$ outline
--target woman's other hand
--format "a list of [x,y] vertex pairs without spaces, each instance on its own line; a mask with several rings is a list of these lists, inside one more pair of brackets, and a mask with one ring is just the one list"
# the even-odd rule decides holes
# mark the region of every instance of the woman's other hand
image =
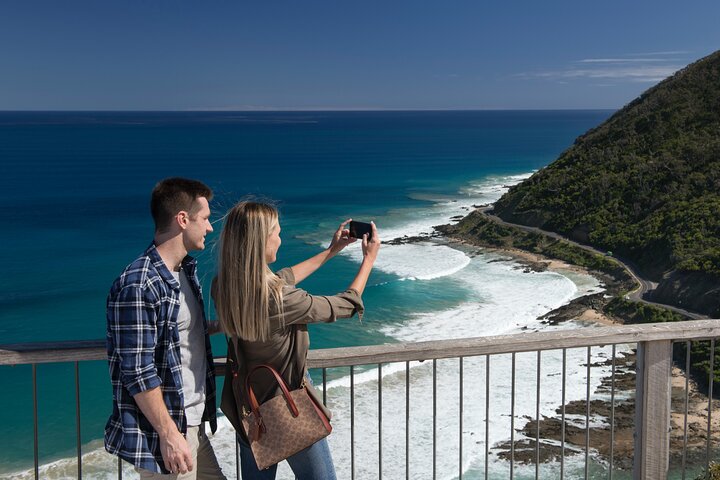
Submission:
[[314,272],[327,261],[351,243],[358,240],[349,236],[349,230],[344,227],[352,220],[348,219],[340,225],[334,234],[329,247],[316,255],[298,264],[291,267],[295,278],[295,284],[299,283]]
[[374,262],[376,260],[379,248],[381,243],[379,235],[375,224],[371,221],[372,233],[371,240],[368,240],[368,234],[363,234],[362,247],[363,254],[365,258]]
[[349,236],[349,230],[345,228],[352,219],[347,219],[346,221],[340,224],[340,225],[334,234],[330,244],[329,249],[332,255],[336,254],[343,250],[346,246],[358,240]]

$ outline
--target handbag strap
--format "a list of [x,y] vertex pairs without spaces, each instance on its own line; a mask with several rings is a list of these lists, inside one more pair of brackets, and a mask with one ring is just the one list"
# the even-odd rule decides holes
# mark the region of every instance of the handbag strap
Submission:
[[254,367],[249,371],[246,377],[246,390],[248,393],[250,405],[251,409],[259,423],[262,423],[262,417],[259,410],[259,404],[250,383],[250,381],[252,374],[261,369],[268,369],[273,375],[280,388],[294,418],[299,415],[299,411],[294,401],[291,396],[288,388],[285,382],[277,371],[271,366],[266,364],[262,364]]
[[[228,335],[225,335],[227,345],[226,364],[226,368],[230,368],[231,373],[235,376],[237,376],[238,366],[239,361],[238,356],[237,346]],[[234,358],[231,357],[230,352],[231,347],[234,354]]]

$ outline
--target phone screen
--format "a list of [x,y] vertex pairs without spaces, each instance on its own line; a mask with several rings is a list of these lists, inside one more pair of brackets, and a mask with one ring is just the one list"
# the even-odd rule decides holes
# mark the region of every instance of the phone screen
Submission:
[[372,227],[370,223],[361,222],[355,221],[351,221],[349,227],[349,236],[355,238],[362,239],[363,235],[367,233],[368,235],[368,240],[371,240],[372,234]]

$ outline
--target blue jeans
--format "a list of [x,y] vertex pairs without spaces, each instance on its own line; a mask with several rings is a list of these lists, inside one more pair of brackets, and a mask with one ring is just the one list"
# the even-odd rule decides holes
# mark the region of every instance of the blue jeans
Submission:
[[[327,439],[325,438],[286,459],[297,480],[336,480],[336,475]],[[238,438],[240,446],[241,474],[243,480],[274,480],[276,476],[277,464],[263,470],[259,470],[256,463],[250,447],[242,440]]]

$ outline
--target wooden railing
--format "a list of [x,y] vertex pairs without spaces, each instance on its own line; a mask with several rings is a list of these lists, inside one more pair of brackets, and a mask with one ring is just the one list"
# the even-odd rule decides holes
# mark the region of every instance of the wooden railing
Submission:
[[[673,323],[617,326],[495,336],[464,339],[312,350],[309,355],[309,368],[323,369],[323,381],[327,368],[351,367],[351,406],[353,367],[361,365],[378,365],[378,382],[380,418],[382,424],[382,364],[404,362],[408,365],[407,381],[409,382],[409,362],[456,358],[460,360],[460,423],[462,436],[462,362],[464,358],[485,356],[489,359],[491,355],[513,354],[513,405],[515,396],[514,367],[515,354],[522,352],[538,352],[538,378],[541,351],[588,347],[588,361],[591,347],[612,345],[637,344],[636,411],[633,477],[637,479],[666,479],[669,461],[670,402],[673,343],[710,340],[713,353],[716,338],[720,337],[720,320],[696,320]],[[0,345],[0,365],[32,364],[34,377],[36,364],[96,360],[105,360],[105,341],[72,342]],[[382,476],[382,436],[380,436],[379,455],[379,476]],[[78,440],[78,476],[82,475],[80,444]],[[224,359],[218,358],[216,365],[221,376],[224,366]],[[712,411],[711,398],[708,405],[708,428]],[[38,476],[37,445],[35,451],[35,472]],[[713,377],[709,376],[709,388],[712,396]],[[588,420],[590,415],[589,404],[589,378],[588,374]],[[711,434],[708,430],[708,453],[710,449]],[[714,368],[714,359],[711,353],[710,370]],[[433,407],[433,425],[437,416]],[[563,376],[565,356],[563,352]],[[354,463],[350,475],[355,472]],[[462,464],[462,449],[459,458]],[[35,417],[37,432],[37,413]]]

